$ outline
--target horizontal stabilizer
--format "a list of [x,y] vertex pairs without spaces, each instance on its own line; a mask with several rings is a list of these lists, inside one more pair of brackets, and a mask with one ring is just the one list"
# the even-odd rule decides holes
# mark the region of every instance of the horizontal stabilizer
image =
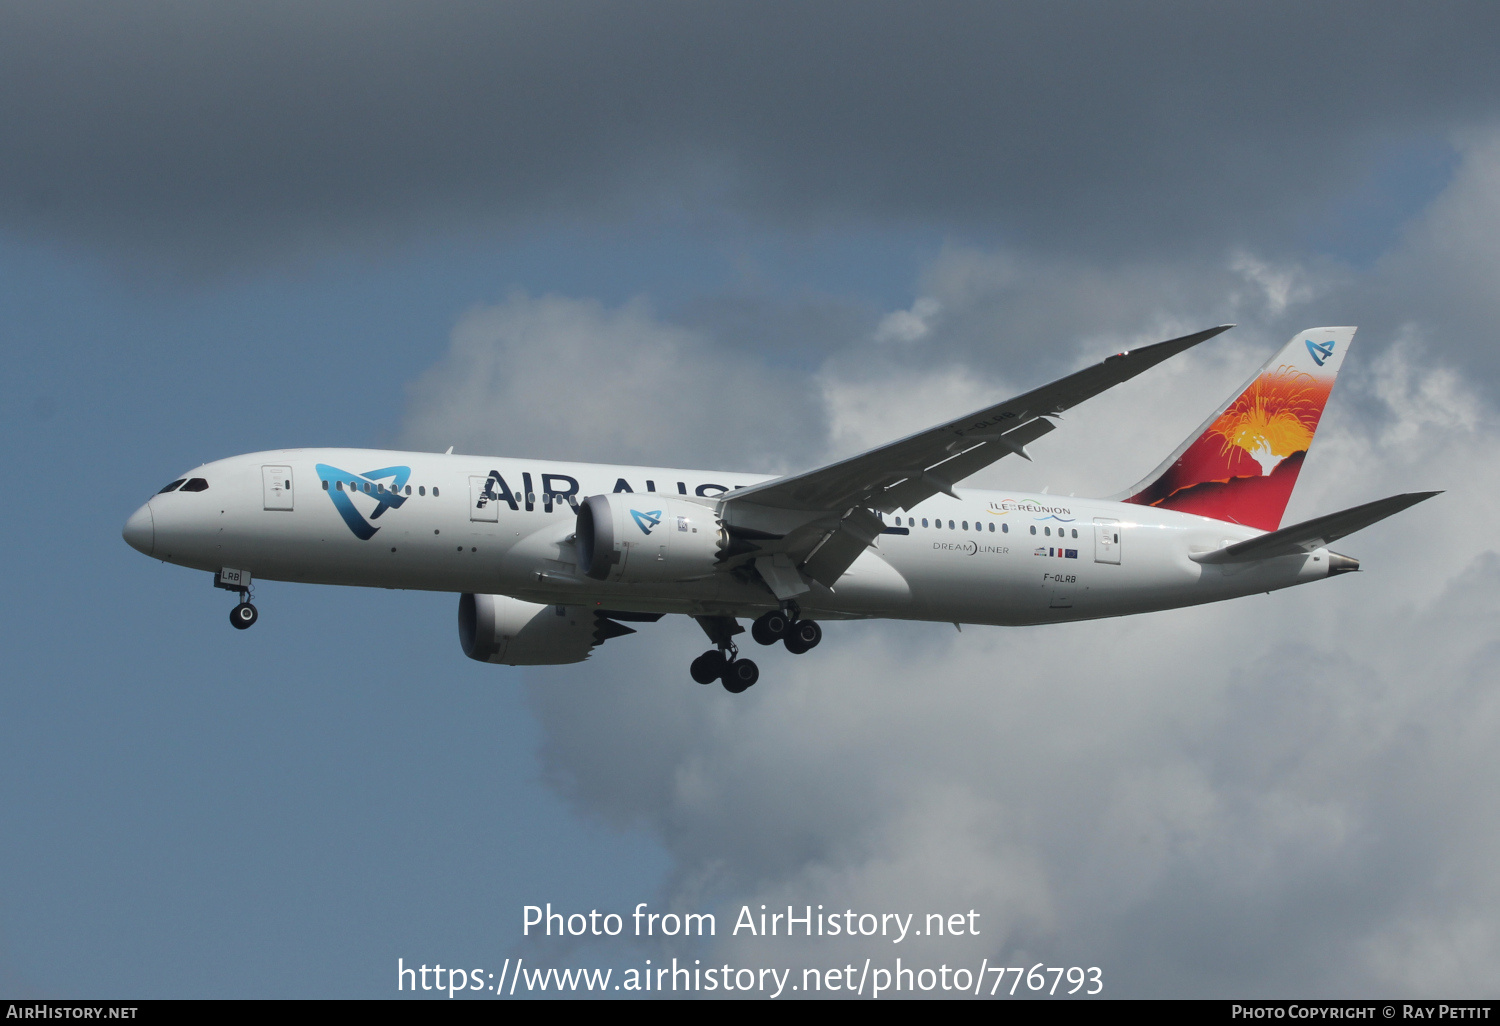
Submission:
[[1191,554],[1192,560],[1204,564],[1239,563],[1309,552],[1327,545],[1440,493],[1435,491],[1396,495],[1319,517],[1215,550]]

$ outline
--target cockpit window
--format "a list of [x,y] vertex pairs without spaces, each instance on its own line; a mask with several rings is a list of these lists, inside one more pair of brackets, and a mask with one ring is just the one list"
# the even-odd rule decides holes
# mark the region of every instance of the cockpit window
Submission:
[[181,486],[181,491],[186,492],[198,492],[206,490],[209,486],[207,481],[202,478],[194,478],[189,480]]
[[177,479],[161,489],[157,494],[163,494],[171,492],[183,485],[186,479]]

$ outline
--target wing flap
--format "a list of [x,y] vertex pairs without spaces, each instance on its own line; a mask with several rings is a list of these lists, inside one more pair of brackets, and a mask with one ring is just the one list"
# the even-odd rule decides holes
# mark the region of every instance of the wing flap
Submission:
[[835,530],[827,535],[823,541],[811,554],[801,568],[809,577],[831,589],[833,585],[884,529],[884,523],[870,509],[858,508],[843,519]]

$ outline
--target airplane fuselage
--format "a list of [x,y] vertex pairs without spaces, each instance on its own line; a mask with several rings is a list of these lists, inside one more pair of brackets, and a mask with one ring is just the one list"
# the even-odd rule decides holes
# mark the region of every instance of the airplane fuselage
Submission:
[[[575,550],[576,502],[590,495],[630,492],[645,515],[655,513],[652,494],[692,499],[711,512],[716,497],[769,479],[762,475],[358,449],[293,449],[248,454],[210,463],[183,476],[207,487],[158,493],[132,520],[126,535],[136,547],[160,560],[208,571],[234,566],[264,580],[513,596],[528,602],[693,615],[756,616],[779,603],[755,575],[707,572],[668,582],[636,583],[597,581],[579,572]],[[1326,548],[1250,563],[1205,566],[1190,557],[1263,534],[1258,530],[1183,512],[1105,500],[964,488],[884,518],[885,530],[830,588],[816,584],[799,601],[804,616],[828,619],[879,617],[1001,625],[1037,624],[1112,616],[1204,603],[1278,589],[1328,576],[1331,562]],[[671,530],[645,520],[641,529]]]

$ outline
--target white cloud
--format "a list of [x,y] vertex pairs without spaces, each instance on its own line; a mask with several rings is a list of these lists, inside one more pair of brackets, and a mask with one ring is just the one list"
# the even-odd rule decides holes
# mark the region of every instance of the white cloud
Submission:
[[1251,254],[1242,252],[1235,255],[1230,262],[1229,269],[1241,276],[1248,283],[1255,287],[1270,316],[1280,316],[1290,306],[1306,302],[1314,296],[1314,290],[1307,277],[1299,268],[1275,265]]
[[910,344],[927,336],[931,330],[931,321],[941,312],[941,303],[930,297],[919,297],[909,310],[894,311],[883,318],[877,326],[874,336],[876,342]]
[[727,469],[779,469],[790,454],[800,453],[799,438],[821,434],[814,407],[804,400],[810,386],[796,374],[769,370],[762,363],[715,345],[701,334],[660,322],[641,299],[612,310],[592,300],[515,293],[499,304],[472,309],[455,328],[447,356],[413,383],[401,437],[404,445],[441,450],[452,444],[459,451],[676,466],[712,465]]

